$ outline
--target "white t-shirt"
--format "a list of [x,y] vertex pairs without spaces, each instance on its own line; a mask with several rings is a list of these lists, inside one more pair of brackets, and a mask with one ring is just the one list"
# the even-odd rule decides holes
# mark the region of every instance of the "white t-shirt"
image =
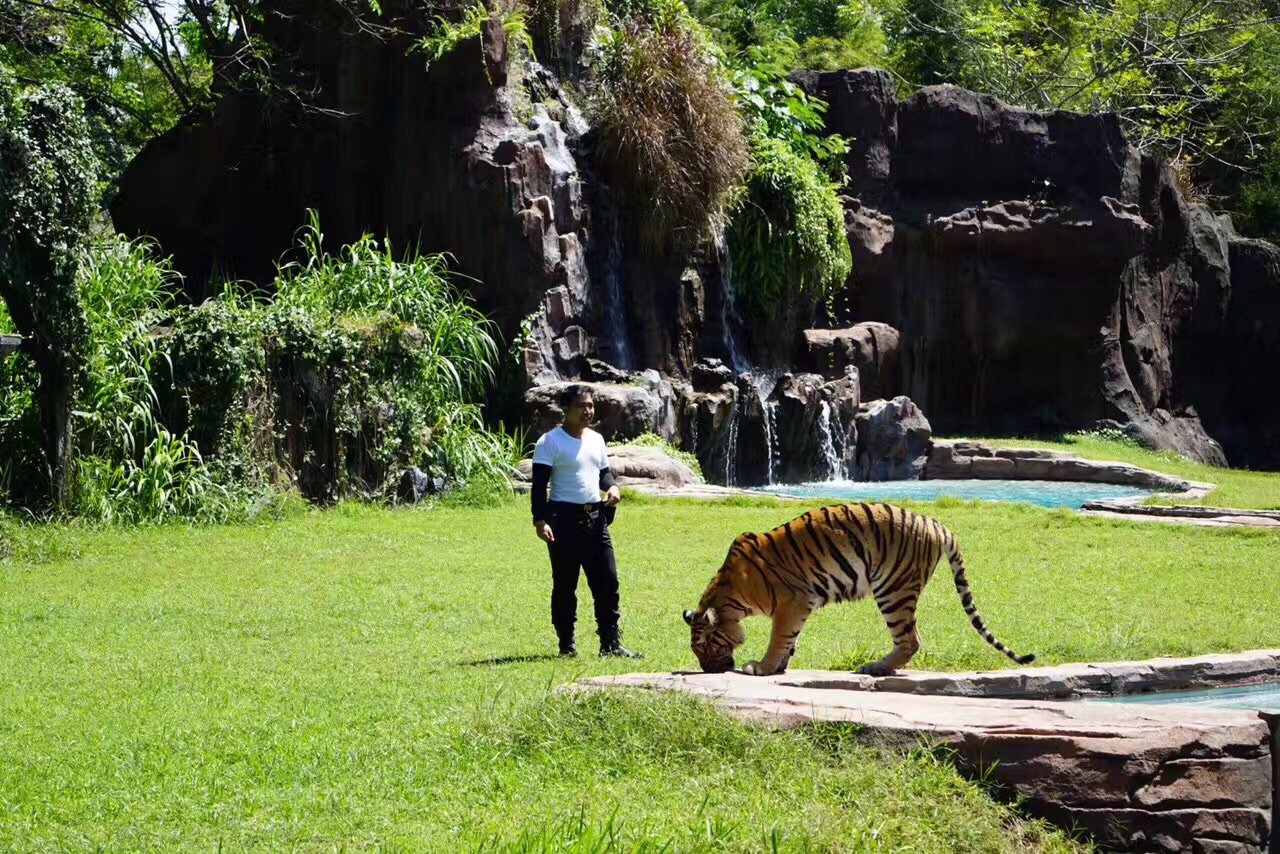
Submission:
[[599,502],[602,498],[599,487],[600,471],[609,467],[605,441],[601,435],[589,428],[585,428],[580,439],[572,437],[560,426],[539,437],[533,455],[534,464],[551,465],[550,501],[585,504]]

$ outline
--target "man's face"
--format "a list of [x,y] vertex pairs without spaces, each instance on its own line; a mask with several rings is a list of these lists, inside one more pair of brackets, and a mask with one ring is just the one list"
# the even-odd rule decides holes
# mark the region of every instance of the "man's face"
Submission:
[[574,428],[589,426],[594,420],[594,401],[591,394],[583,394],[576,397],[568,406],[565,412],[564,422],[566,426]]

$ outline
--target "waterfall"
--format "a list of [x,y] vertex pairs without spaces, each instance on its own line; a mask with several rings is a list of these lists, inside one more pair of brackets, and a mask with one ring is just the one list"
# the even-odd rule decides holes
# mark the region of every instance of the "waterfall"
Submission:
[[725,470],[725,485],[731,487],[736,486],[737,448],[740,413],[740,406],[735,401],[730,417],[729,432],[726,455]]
[[764,425],[766,444],[768,453],[767,484],[772,486],[776,481],[776,476],[779,453],[777,438],[777,402],[762,401],[764,412]]
[[717,254],[717,265],[720,273],[721,295],[720,316],[723,342],[729,357],[732,369],[736,375],[750,370],[750,365],[738,346],[734,329],[742,323],[736,310],[732,280],[732,264],[724,228],[722,227],[715,231],[714,242]]
[[605,308],[604,329],[614,364],[620,369],[629,371],[634,368],[629,338],[629,321],[622,278],[623,256],[619,215],[611,195],[602,192],[600,208],[602,230],[608,234],[603,273],[606,303]]
[[827,479],[832,480],[838,479],[841,472],[840,460],[835,448],[831,423],[831,408],[827,400],[822,400],[821,405],[819,427],[823,457],[829,473]]

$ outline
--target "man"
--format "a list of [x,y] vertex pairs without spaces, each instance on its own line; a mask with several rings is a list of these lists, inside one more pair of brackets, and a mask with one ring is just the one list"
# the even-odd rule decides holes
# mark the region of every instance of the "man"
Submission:
[[[619,592],[616,564],[608,525],[622,496],[609,469],[604,438],[587,426],[594,420],[594,401],[590,387],[572,384],[560,394],[559,403],[563,413],[562,424],[542,436],[536,444],[533,459],[532,494],[533,523],[538,537],[548,544],[553,574],[551,605],[552,622],[558,636],[560,655],[575,657],[576,590],[580,568],[584,570],[594,603],[601,656],[644,657],[622,646],[619,631]],[[550,484],[550,502],[546,498]]]

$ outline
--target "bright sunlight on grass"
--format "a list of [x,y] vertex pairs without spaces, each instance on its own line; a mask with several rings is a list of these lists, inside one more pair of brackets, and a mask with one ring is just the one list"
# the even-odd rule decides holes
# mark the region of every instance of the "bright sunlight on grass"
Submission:
[[[694,666],[680,610],[693,605],[736,533],[769,527],[799,512],[799,505],[756,501],[730,505],[651,500],[626,502],[615,527],[622,575],[624,640],[649,656],[641,662],[596,659],[588,592],[580,588],[579,661],[558,661],[548,615],[549,570],[521,503],[490,509],[381,510],[352,505],[302,513],[265,526],[120,530],[0,527],[0,745],[0,847],[26,850],[199,848],[600,850],[605,847],[746,850],[863,849],[938,851],[1065,850],[1074,843],[991,800],[929,751],[874,748],[846,726],[777,733],[731,721],[703,705],[677,698],[570,697],[555,690],[575,677],[639,669],[663,671]],[[947,502],[916,507],[953,526],[964,550],[977,603],[998,637],[1046,663],[1202,653],[1275,645],[1280,632],[1280,533],[1113,522],[1030,508]],[[851,666],[883,652],[889,636],[868,601],[819,611],[804,631],[793,667]],[[1010,664],[972,632],[944,572],[926,590],[920,620],[925,646],[916,668],[997,668]],[[758,655],[767,640],[767,622],[750,620],[744,659]]]

